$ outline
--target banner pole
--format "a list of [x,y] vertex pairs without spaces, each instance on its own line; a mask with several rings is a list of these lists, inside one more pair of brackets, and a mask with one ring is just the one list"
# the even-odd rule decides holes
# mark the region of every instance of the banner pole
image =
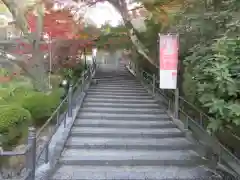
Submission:
[[175,90],[175,100],[174,115],[175,119],[179,119],[179,89],[178,86]]
[[[175,119],[179,119],[179,99],[180,101],[179,96],[179,85],[178,80],[178,76],[177,74],[177,79],[175,93]],[[178,43],[177,47],[177,51],[179,52],[179,36],[177,33],[176,37],[177,35],[177,45]],[[177,73],[178,71],[179,62],[177,65]]]

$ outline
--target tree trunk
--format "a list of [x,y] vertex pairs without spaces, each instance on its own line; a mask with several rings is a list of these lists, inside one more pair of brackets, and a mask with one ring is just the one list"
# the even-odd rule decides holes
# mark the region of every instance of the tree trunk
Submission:
[[41,5],[37,5],[37,10],[38,14],[37,21],[37,31],[35,32],[35,36],[33,42],[33,50],[32,59],[34,63],[32,67],[30,68],[34,71],[35,71],[36,76],[38,77],[36,82],[34,82],[34,86],[37,90],[42,91],[46,91],[48,90],[47,81],[48,80],[47,78],[46,71],[44,67],[44,64],[43,59],[44,59],[43,55],[40,51],[40,44],[42,35],[43,23],[43,12],[41,12]]
[[25,15],[24,8],[20,8],[16,0],[2,0],[2,1],[6,6],[11,13],[16,24],[19,29],[23,32],[24,36],[29,42],[29,43],[33,45],[32,59],[30,63],[28,64],[24,62],[26,60],[22,60],[24,61],[15,63],[26,72],[29,77],[31,77],[34,86],[36,90],[41,91],[46,91],[48,86],[47,85],[47,81],[46,72],[44,68],[43,56],[41,52],[40,51],[39,45],[41,40],[43,22],[43,15],[41,11],[41,4],[37,4],[38,19],[37,20],[37,33],[36,31],[32,37],[32,35],[28,33],[28,24],[26,20]]
[[158,67],[154,60],[148,55],[148,51],[144,46],[139,39],[136,34],[136,31],[133,26],[130,20],[130,18],[128,12],[127,5],[125,0],[108,0],[108,2],[112,4],[115,8],[121,15],[123,19],[124,23],[128,30],[128,36],[131,38],[132,42],[136,48],[139,53],[140,54],[147,60],[155,67]]

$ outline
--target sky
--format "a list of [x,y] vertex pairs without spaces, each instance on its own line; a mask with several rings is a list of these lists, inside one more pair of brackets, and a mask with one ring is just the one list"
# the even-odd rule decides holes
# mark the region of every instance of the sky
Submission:
[[[121,18],[120,14],[116,11],[114,7],[107,2],[101,2],[103,3],[98,3],[90,8],[87,8],[87,11],[85,15],[88,19],[89,18],[99,27],[107,22],[108,22],[113,26],[117,26],[121,20]],[[11,18],[11,14],[8,11],[3,4],[0,4],[0,16],[2,13],[5,17],[9,15]],[[54,0],[62,4],[67,4],[72,1],[64,0]],[[29,1],[35,1],[33,0],[26,0]]]
[[[110,25],[115,26],[119,25],[119,24],[122,20],[121,16],[120,15],[115,9],[114,7],[107,2],[101,2],[103,3],[98,3],[90,8],[87,8],[87,10],[85,16],[86,17],[90,19],[99,27],[109,21]],[[63,3],[63,2],[68,4],[70,2],[74,3],[73,2],[72,0],[55,0],[55,1]],[[6,15],[6,11],[3,9],[5,9],[0,3],[0,15],[2,11],[5,17]],[[34,0],[26,0],[32,3],[32,1],[36,1]],[[21,1],[27,1],[25,0],[18,0]],[[8,14],[10,14],[11,13],[7,13]],[[132,6],[134,6],[133,4]]]
[[97,3],[94,7],[88,8],[90,9],[86,12],[85,16],[89,18],[99,27],[107,22],[109,22],[111,26],[116,26],[120,23],[122,18],[121,18],[120,14],[116,11],[114,7],[107,2],[103,2],[105,3]]

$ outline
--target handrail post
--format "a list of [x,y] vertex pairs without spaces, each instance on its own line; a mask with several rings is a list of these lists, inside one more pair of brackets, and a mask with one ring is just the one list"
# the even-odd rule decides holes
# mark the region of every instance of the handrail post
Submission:
[[174,115],[175,119],[178,119],[179,117],[179,90],[177,87],[175,90],[175,100]]
[[138,77],[137,66],[138,65],[134,64],[134,72],[135,72],[137,79]]
[[187,130],[188,130],[189,124],[189,118],[190,117],[186,116],[186,119],[184,123],[184,129]]
[[154,97],[155,95],[155,89],[156,85],[155,87],[156,83],[156,76],[157,75],[153,74],[152,87],[152,92]]
[[36,161],[36,129],[32,126],[28,128],[28,144],[29,148],[26,154],[26,169],[30,171],[30,175],[28,176],[28,180],[34,180],[35,178]]
[[92,75],[91,67],[89,67],[88,70],[88,80],[90,80]]
[[137,77],[138,77],[137,68],[137,66],[135,62],[134,65],[134,71]]
[[82,82],[84,85],[85,81],[85,69],[83,72],[83,82]]
[[68,97],[68,117],[72,117],[72,95],[73,85],[71,84],[69,88]]
[[139,79],[140,78],[139,73],[139,66],[136,64],[135,63],[135,67],[136,77]]

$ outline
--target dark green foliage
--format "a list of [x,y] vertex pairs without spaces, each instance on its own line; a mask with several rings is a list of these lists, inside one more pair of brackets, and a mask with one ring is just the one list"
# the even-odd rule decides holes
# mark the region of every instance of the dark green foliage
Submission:
[[207,53],[203,53],[199,51],[196,51],[190,56],[186,59],[186,64],[190,63],[193,64],[191,73],[194,77],[197,84],[197,92],[199,101],[201,102],[203,106],[208,108],[211,115],[215,119],[209,124],[209,128],[214,131],[221,129],[227,126],[236,125],[240,125],[240,104],[239,100],[240,96],[240,78],[239,74],[240,70],[240,60],[239,56],[240,48],[240,40],[238,39],[222,38],[212,45],[208,49]]
[[62,94],[62,92],[61,90],[57,90],[48,95],[44,93],[38,92],[35,93],[30,96],[25,97],[22,103],[22,107],[26,109],[32,114],[32,118],[34,122],[37,126],[44,124],[54,111],[56,109],[60,102],[60,98]]
[[75,66],[70,68],[63,68],[61,71],[61,75],[62,73],[63,77],[69,80],[71,80],[71,83],[75,84],[77,81],[78,80],[80,79],[81,75],[83,72],[83,71],[87,69],[87,65],[85,68],[84,65],[85,64],[79,64]]
[[60,88],[53,90],[50,94],[46,94],[42,92],[37,92],[27,89],[23,87],[19,87],[12,90],[7,93],[4,90],[2,94],[5,94],[4,99],[0,99],[0,144],[5,148],[11,148],[19,143],[22,138],[26,138],[27,129],[29,125],[33,123],[38,126],[42,125],[52,114],[61,102],[61,98],[60,97],[64,94],[64,90]]
[[129,39],[126,27],[122,26],[114,27],[112,27],[108,25],[104,25],[101,29],[101,35],[98,40],[96,45],[98,49],[102,49],[106,48],[111,51],[114,51],[118,49],[131,49],[132,44],[130,39]]
[[[192,25],[192,29],[189,31],[184,30],[179,26],[182,33],[181,45],[184,47],[181,49],[181,53],[184,58],[185,71],[183,88],[186,98],[196,104],[201,103],[202,108],[208,109],[209,115],[213,117],[207,128],[212,132],[227,129],[238,126],[240,123],[240,111],[239,94],[240,86],[239,82],[240,62],[239,56],[240,48],[240,41],[237,35],[240,31],[239,27],[239,23],[236,19],[236,15],[240,12],[237,6],[237,1],[232,1],[225,4],[222,0],[216,11],[213,4],[209,4],[207,11],[203,12],[205,7],[197,6],[202,8],[202,11],[195,12],[190,14],[191,9],[188,9],[183,19],[187,17],[189,20],[181,21],[182,25],[186,24],[189,21]],[[187,38],[191,36],[193,38]]]
[[17,144],[18,140],[24,136],[26,135],[26,131],[31,119],[31,115],[29,111],[19,106],[11,105],[6,105],[4,106],[0,106],[0,132],[1,136],[0,141],[2,144],[2,146],[7,148],[13,145]]
[[[183,92],[184,97],[195,105],[202,109],[212,117],[208,127],[211,132],[232,128],[236,129],[240,124],[240,104],[239,100],[240,82],[239,76],[240,68],[240,62],[239,58],[240,52],[239,38],[240,28],[239,18],[240,12],[240,1],[236,0],[227,0],[207,1],[203,0],[197,1],[189,1],[179,2],[179,5],[184,4],[181,8],[172,11],[171,1],[144,1],[144,5],[152,14],[151,18],[145,21],[147,31],[142,33],[135,31],[138,38],[148,50],[148,55],[154,59],[158,60],[157,45],[158,33],[167,33],[171,32],[179,34],[180,44],[180,73],[179,82]],[[138,61],[138,65],[149,72],[155,72],[155,68],[148,65],[147,60],[142,60],[137,52],[131,58]],[[168,13],[169,19],[168,26],[165,26],[161,21],[157,24],[155,20],[160,18],[164,13]],[[163,6],[167,8],[160,11]]]
[[82,72],[88,68],[83,66],[85,65],[80,64],[76,66],[73,68],[73,84],[75,84],[79,78],[80,78],[82,73],[84,73]]

